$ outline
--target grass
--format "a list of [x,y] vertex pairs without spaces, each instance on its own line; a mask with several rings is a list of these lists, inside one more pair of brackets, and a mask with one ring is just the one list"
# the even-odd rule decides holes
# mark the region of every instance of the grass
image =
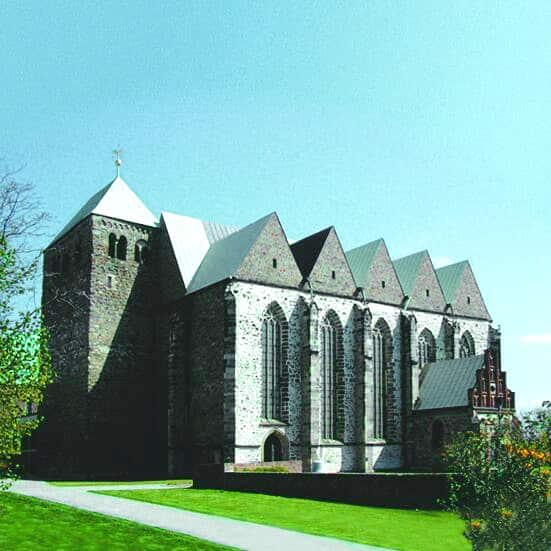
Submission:
[[115,486],[122,485],[136,485],[159,484],[173,485],[192,484],[192,480],[188,479],[172,479],[170,480],[155,480],[133,481],[119,481],[121,480],[113,481],[50,481],[49,484],[55,486],[65,487],[88,486],[106,486],[111,485]]
[[138,490],[99,492],[99,493],[170,506],[183,509],[279,527],[312,534],[333,537],[345,540],[406,551],[466,551],[471,549],[469,542],[463,537],[464,524],[459,517],[449,512],[409,510],[361,506],[259,494],[214,490],[184,489],[166,490]]
[[126,551],[159,551],[180,550],[213,551],[227,550],[228,548],[187,536],[118,519],[36,499],[0,491],[0,549],[15,551],[34,551],[38,549],[44,550],[71,551],[78,549],[82,551]]

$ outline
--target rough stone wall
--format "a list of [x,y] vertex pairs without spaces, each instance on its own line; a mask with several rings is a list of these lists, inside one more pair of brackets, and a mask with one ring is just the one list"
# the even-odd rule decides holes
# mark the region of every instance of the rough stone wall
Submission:
[[480,318],[489,320],[490,316],[483,299],[471,268],[468,263],[463,273],[453,304],[454,315]]
[[312,269],[309,278],[311,285],[315,291],[347,296],[353,296],[357,287],[340,243],[334,228],[332,228],[328,235],[316,262]]
[[429,256],[425,254],[421,262],[411,295],[411,299],[408,306],[412,309],[426,310],[434,312],[443,312],[446,306],[446,302],[435,271]]
[[421,412],[417,411],[413,413],[412,420],[412,434],[413,446],[410,457],[410,465],[416,467],[427,469],[433,468],[437,469],[441,466],[442,462],[440,455],[442,449],[434,449],[432,444],[433,428],[435,421],[441,421],[444,427],[443,444],[445,445],[455,433],[474,429],[471,421],[473,413],[471,408],[466,407],[464,408],[459,408],[436,410]]
[[89,348],[88,336],[91,253],[92,255],[91,222],[89,218],[82,222],[68,234],[44,251],[42,307],[46,326],[50,333],[49,345],[56,378],[47,389],[39,414],[46,419],[33,437],[33,444],[37,450],[37,458],[33,462],[34,474],[53,477],[60,476],[73,477],[82,472],[82,458],[78,446],[86,430],[87,409],[88,352]]
[[226,311],[225,299],[226,285],[222,283],[188,296],[184,302],[185,305],[189,346],[185,358],[189,372],[189,420],[193,463],[222,463],[224,451],[224,398],[225,340],[232,337],[226,330]]
[[[278,431],[288,439],[290,459],[303,459],[303,454],[310,455],[311,463],[318,463],[323,470],[334,471],[365,470],[366,454],[370,457],[371,465],[378,461],[381,466],[399,465],[400,418],[399,343],[398,309],[389,306],[373,305],[377,316],[385,316],[393,328],[396,345],[391,369],[388,375],[391,399],[387,401],[391,417],[393,446],[381,441],[369,442],[369,453],[365,450],[366,410],[372,407],[371,397],[364,406],[365,361],[363,348],[357,344],[363,332],[360,312],[365,311],[365,306],[356,300],[314,294],[314,308],[310,306],[311,296],[301,291],[249,284],[235,281],[230,285],[236,306],[235,378],[235,461],[247,463],[262,460],[262,444],[271,432]],[[264,310],[275,301],[281,307],[289,323],[288,350],[289,390],[289,418],[287,423],[267,423],[262,420],[261,408],[262,368],[261,327]],[[321,382],[319,363],[317,324],[331,311],[337,315],[343,328],[344,404],[344,438],[340,441],[323,440],[320,435],[320,402]],[[309,325],[309,343],[304,343],[304,336]],[[305,344],[309,352],[305,353]]]
[[401,305],[404,295],[384,241],[382,241],[372,262],[367,279],[367,284],[364,290],[364,294],[368,300],[372,300],[389,304]]
[[[239,279],[289,287],[299,287],[302,277],[277,216],[273,213],[256,241],[234,275]],[[277,266],[272,265],[275,259]]]
[[[88,470],[100,474],[146,473],[160,464],[157,438],[159,394],[154,351],[155,343],[154,307],[157,301],[157,273],[156,251],[151,247],[156,229],[92,215],[92,243],[89,334],[88,405],[87,450]],[[108,249],[110,233],[119,238],[124,235],[128,243],[126,260],[110,257]],[[144,264],[134,259],[134,246],[139,239],[150,243],[149,260]]]

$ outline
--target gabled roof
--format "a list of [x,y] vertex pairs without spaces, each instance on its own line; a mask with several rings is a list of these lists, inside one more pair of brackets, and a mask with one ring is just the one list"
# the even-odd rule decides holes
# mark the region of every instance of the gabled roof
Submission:
[[162,212],[161,217],[162,223],[167,231],[182,279],[187,288],[212,244],[226,237],[238,230],[236,228],[167,212]]
[[303,277],[305,278],[309,277],[323,247],[332,227],[330,227],[302,239],[292,244],[291,247],[292,252]]
[[211,244],[199,267],[189,284],[188,292],[193,292],[233,276],[243,262],[249,251],[260,235],[262,231],[271,218],[276,216],[274,212],[212,244]]
[[476,385],[476,371],[484,366],[484,355],[448,360],[440,360],[426,365],[423,369],[423,377],[419,392],[419,399],[415,407],[416,410],[423,410],[469,406],[468,391]]
[[405,295],[411,296],[413,291],[415,282],[423,259],[428,256],[428,250],[424,250],[393,261],[398,277]]
[[451,304],[455,299],[457,291],[461,282],[461,279],[466,267],[468,266],[468,260],[456,263],[436,269],[437,276],[445,296],[447,303]]
[[111,182],[91,197],[56,236],[52,242],[55,242],[88,216],[92,214],[100,215],[153,227],[158,225],[158,220],[145,205],[141,200],[124,181],[121,177],[117,177]]
[[346,257],[356,281],[358,285],[363,286],[368,277],[370,269],[379,248],[383,242],[382,238],[376,240],[346,252]]

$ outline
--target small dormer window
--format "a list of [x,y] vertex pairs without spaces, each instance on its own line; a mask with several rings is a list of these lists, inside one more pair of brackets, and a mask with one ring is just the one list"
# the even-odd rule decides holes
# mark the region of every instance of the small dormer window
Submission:
[[430,295],[430,290],[428,289],[426,289],[426,297],[429,297]]
[[331,276],[334,281],[336,278],[336,273],[333,269],[331,272]]
[[272,265],[274,269],[277,268],[277,260],[278,259],[274,258],[272,260]]
[[386,287],[386,283],[383,279],[381,282],[381,287],[384,289]]

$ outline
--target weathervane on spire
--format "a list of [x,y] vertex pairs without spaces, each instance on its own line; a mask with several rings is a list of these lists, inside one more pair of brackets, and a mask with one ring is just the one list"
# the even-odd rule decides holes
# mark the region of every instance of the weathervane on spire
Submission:
[[120,149],[120,145],[117,149],[113,150],[113,153],[115,158],[114,160],[116,168],[117,173],[117,177],[120,177],[120,168],[122,164],[121,153],[122,155],[122,149]]

